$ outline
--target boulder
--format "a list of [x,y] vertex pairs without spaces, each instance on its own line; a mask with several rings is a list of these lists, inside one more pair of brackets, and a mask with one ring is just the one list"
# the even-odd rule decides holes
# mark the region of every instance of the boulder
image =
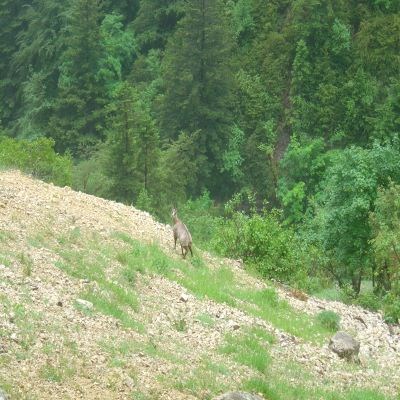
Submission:
[[215,400],[264,400],[259,396],[254,394],[243,392],[230,392],[223,394],[214,399]]
[[340,358],[344,358],[350,361],[358,361],[358,355],[360,347],[360,343],[357,341],[350,335],[344,332],[337,332],[330,340],[329,347],[332,351],[336,353]]
[[93,309],[93,303],[92,303],[89,301],[81,299],[76,299],[76,303],[81,307],[86,309],[91,310]]

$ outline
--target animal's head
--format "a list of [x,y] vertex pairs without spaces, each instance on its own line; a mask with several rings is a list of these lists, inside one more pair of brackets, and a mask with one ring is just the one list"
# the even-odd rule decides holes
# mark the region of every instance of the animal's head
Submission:
[[171,216],[173,219],[177,218],[177,209],[174,207],[173,207],[171,212]]

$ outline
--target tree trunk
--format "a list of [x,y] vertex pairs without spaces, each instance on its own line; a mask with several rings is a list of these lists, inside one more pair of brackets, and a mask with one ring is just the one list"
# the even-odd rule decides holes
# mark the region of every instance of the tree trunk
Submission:
[[362,277],[362,272],[361,270],[357,272],[355,272],[352,276],[352,287],[356,295],[357,295],[360,293]]

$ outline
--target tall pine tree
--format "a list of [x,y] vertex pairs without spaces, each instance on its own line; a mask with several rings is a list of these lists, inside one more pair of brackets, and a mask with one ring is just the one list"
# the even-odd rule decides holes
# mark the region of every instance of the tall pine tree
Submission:
[[66,5],[50,0],[33,0],[32,5],[24,7],[22,17],[26,28],[17,37],[19,47],[17,52],[13,55],[13,66],[21,74],[21,100],[20,115],[15,130],[18,136],[27,137],[33,137],[45,135],[49,135],[48,122],[51,115],[53,103],[58,93],[59,62],[61,56],[65,50],[66,44],[62,36],[65,29],[66,21],[65,15]]
[[22,6],[29,5],[30,1],[25,2],[18,0],[0,0],[0,126],[11,127],[18,113],[20,101],[20,89],[21,80],[17,70],[13,67],[12,62],[13,54],[17,51],[18,47],[16,39],[19,33],[23,31],[25,27],[21,15]]
[[102,55],[102,50],[100,31],[100,25],[103,15],[100,0],[74,0],[68,14],[68,22],[65,37],[67,48],[62,57],[61,72],[58,84],[59,88],[58,96],[50,122],[51,134],[55,138],[57,150],[64,151],[68,149],[76,156],[83,156],[95,144],[104,137],[104,105],[105,89],[98,83],[97,76],[99,68],[99,61]]
[[182,16],[182,9],[181,0],[147,0],[141,2],[138,14],[133,24],[138,39],[138,43],[141,50],[146,53],[151,49],[164,49],[166,43],[170,35],[174,32],[177,23]]
[[214,0],[189,0],[185,7],[185,17],[179,22],[177,30],[167,45],[164,68],[165,94],[163,104],[162,129],[165,136],[176,139],[181,131],[197,136],[195,142],[197,156],[199,160],[197,171],[188,171],[198,182],[198,189],[210,188],[215,194],[220,187],[224,177],[220,173],[223,164],[222,160],[223,152],[231,131],[230,127],[232,120],[230,110],[233,81],[233,73],[230,61],[233,44],[233,40],[223,13],[222,1]]
[[135,201],[139,193],[143,190],[147,193],[156,194],[156,182],[154,178],[156,171],[159,154],[159,134],[146,103],[140,98],[134,88],[124,81],[116,91],[114,100],[109,109],[110,114],[109,133],[107,141],[108,163],[106,171],[113,183],[111,188],[114,195],[121,201],[131,203]]

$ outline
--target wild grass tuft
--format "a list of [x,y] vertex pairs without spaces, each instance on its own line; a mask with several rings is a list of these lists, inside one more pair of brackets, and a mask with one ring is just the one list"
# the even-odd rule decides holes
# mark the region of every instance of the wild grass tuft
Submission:
[[123,326],[127,328],[131,328],[139,332],[144,332],[144,328],[142,324],[134,320],[130,315],[124,308],[122,302],[113,296],[113,293],[111,293],[111,298],[104,294],[92,291],[88,291],[82,295],[84,299],[93,303],[95,309],[105,315],[113,317],[119,320]]
[[185,319],[184,318],[180,318],[173,321],[172,326],[179,332],[186,332],[187,330],[187,323]]
[[196,320],[200,322],[203,326],[212,328],[215,324],[215,321],[213,317],[209,314],[207,313],[204,313],[197,315]]
[[7,243],[11,241],[15,240],[16,237],[14,233],[8,231],[2,230],[0,232],[0,243]]
[[316,315],[316,322],[325,328],[332,332],[335,332],[339,330],[340,326],[340,316],[334,312],[329,310],[326,310],[322,311]]
[[111,340],[104,340],[99,343],[100,348],[109,355],[109,364],[116,366],[117,364],[122,365],[129,365],[132,361],[132,354],[142,353],[150,357],[164,359],[180,365],[181,361],[175,354],[164,350],[152,341],[142,342],[130,339],[124,339],[114,338]]
[[271,362],[271,359],[268,353],[266,342],[252,332],[245,333],[247,334],[238,335],[228,334],[225,338],[225,344],[220,349],[220,353],[230,355],[233,359],[235,361],[240,364],[245,365],[259,372],[264,373]]
[[42,378],[50,382],[59,383],[64,381],[69,378],[71,378],[76,374],[76,370],[75,366],[71,363],[70,359],[62,358],[63,359],[54,362],[48,361],[40,368],[39,373]]
[[174,387],[181,392],[186,393],[201,399],[208,400],[214,399],[216,395],[222,391],[227,391],[228,389],[222,382],[220,378],[222,376],[230,375],[230,371],[225,366],[217,364],[209,360],[209,357],[204,356],[199,365],[191,370],[187,370],[187,372],[183,377],[181,373],[177,373],[172,378]]
[[17,303],[13,304],[8,301],[5,301],[1,303],[9,313],[13,313],[14,317],[13,323],[18,327],[18,342],[20,346],[22,351],[20,354],[21,359],[25,359],[28,355],[28,350],[33,346],[37,339],[37,331],[39,323],[43,316],[40,313],[32,311],[28,311],[24,304]]
[[28,255],[22,252],[17,254],[17,259],[21,265],[23,274],[26,277],[30,277],[32,274],[33,266],[33,262],[32,258]]
[[3,266],[10,267],[11,265],[11,259],[6,256],[2,254],[0,254],[0,264],[5,265]]

